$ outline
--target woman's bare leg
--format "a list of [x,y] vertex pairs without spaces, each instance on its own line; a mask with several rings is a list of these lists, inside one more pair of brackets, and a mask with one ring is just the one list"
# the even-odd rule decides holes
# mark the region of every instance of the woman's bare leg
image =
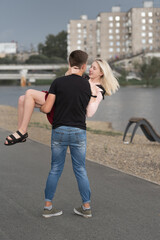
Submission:
[[[28,126],[34,109],[34,107],[36,107],[40,108],[45,102],[45,95],[47,94],[41,91],[39,91],[30,89],[26,91],[25,95],[24,95],[19,98],[18,105],[18,130],[23,134],[25,134],[27,131]],[[19,136],[16,132],[13,135],[16,137],[14,138],[19,138]],[[10,139],[10,137],[7,138]],[[7,145],[7,140],[6,143]]]
[[22,122],[20,116],[19,118],[21,122],[18,130],[23,133],[23,134],[27,132],[28,125],[30,121],[34,108],[34,107],[38,107],[40,108],[45,102],[45,95],[46,93],[39,91],[30,89],[26,91],[24,103],[23,113]]
[[18,129],[19,129],[22,123],[24,111],[24,107],[25,95],[23,95],[19,97],[18,104]]

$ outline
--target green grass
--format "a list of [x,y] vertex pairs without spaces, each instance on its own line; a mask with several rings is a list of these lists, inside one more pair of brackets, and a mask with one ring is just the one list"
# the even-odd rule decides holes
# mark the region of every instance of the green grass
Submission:
[[[100,135],[115,136],[122,136],[122,133],[118,132],[110,131],[105,131],[92,129],[88,127],[87,126],[87,131],[91,133]],[[37,122],[30,122],[29,127],[34,127],[43,128],[49,130],[53,129],[52,128],[52,126],[45,124]]]
[[44,124],[37,122],[30,122],[29,125],[29,127],[35,127],[47,129],[47,130],[51,130],[52,128],[53,127],[46,124]]
[[90,132],[94,134],[104,135],[111,136],[122,136],[122,133],[119,132],[109,131],[98,130],[92,129],[88,127],[87,126],[87,131]]

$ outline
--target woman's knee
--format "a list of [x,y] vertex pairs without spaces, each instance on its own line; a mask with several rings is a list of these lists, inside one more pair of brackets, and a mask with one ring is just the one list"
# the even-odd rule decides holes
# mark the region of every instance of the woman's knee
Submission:
[[24,104],[25,96],[26,95],[21,95],[19,98],[18,103],[19,105],[23,105]]
[[25,98],[27,99],[28,98],[32,98],[35,102],[36,104],[43,105],[45,101],[45,93],[44,92],[32,89],[28,89],[25,94]]
[[25,92],[25,96],[32,96],[34,91],[33,89],[29,89]]

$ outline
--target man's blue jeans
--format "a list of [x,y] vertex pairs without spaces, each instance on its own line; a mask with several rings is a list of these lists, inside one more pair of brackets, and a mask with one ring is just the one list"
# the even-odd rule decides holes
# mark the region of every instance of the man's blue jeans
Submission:
[[90,202],[90,188],[85,165],[86,151],[86,131],[78,128],[65,126],[62,126],[55,129],[52,129],[52,135],[51,144],[52,154],[51,169],[49,173],[46,185],[45,194],[45,200],[48,201],[52,201],[53,198],[56,191],[57,184],[63,170],[66,154],[67,148],[69,145],[72,160],[72,164],[75,175],[77,180],[78,186],[82,200],[83,204],[84,203]]

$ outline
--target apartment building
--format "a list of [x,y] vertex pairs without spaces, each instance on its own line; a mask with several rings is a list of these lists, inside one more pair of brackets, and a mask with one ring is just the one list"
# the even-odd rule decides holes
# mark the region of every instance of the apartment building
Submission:
[[154,7],[152,1],[145,1],[143,7],[144,8],[132,8],[127,12],[121,12],[121,8],[117,6],[112,7],[112,12],[103,12],[99,14],[95,20],[88,20],[86,15],[81,16],[81,19],[77,20],[71,20],[68,26],[68,54],[72,51],[76,49],[80,49],[88,52],[89,56],[90,56],[89,61],[91,61],[98,56],[107,60],[112,59],[116,59],[126,55],[134,55],[144,50],[149,51],[160,50],[160,8]]
[[83,14],[79,20],[71,20],[67,27],[68,33],[68,37],[67,42],[68,47],[67,48],[68,54],[74,50],[78,49],[81,50],[86,51],[89,55],[89,62],[92,62],[95,58],[97,53],[96,52],[96,20],[89,20],[87,16]]
[[111,58],[115,58],[125,53],[125,19],[126,13],[121,11],[120,7],[112,7],[112,12],[108,12],[100,13],[98,17],[97,18],[97,56],[107,59]]
[[128,11],[126,15],[126,51],[127,53],[136,54],[141,51],[144,50],[152,51],[155,50],[160,50],[160,8],[154,8],[153,6],[153,2],[149,1],[148,2],[144,2],[144,7],[142,8],[133,8]]

